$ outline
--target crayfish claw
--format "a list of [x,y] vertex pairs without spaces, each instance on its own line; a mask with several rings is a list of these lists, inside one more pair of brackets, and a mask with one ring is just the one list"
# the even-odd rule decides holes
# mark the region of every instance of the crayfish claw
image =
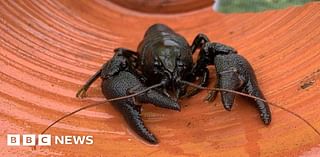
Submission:
[[157,144],[158,142],[157,138],[146,128],[140,114],[139,108],[131,101],[123,101],[117,105],[115,105],[122,114],[130,127],[133,131],[141,137],[148,142],[152,144]]
[[[252,68],[249,62],[243,57],[235,53],[225,55],[217,55],[214,61],[218,77],[218,83],[220,88],[225,89],[240,91],[242,91],[248,94],[256,97],[262,99],[266,99],[259,88],[256,77]],[[256,106],[260,114],[260,117],[264,124],[266,125],[270,124],[271,120],[271,113],[269,107],[267,103],[258,99],[255,99]],[[234,101],[235,95],[234,93],[222,91],[224,92],[221,92],[222,102],[226,110],[231,110]]]
[[181,108],[177,101],[176,101],[170,97],[162,93],[157,90],[151,90],[147,92],[146,93],[139,96],[137,96],[137,99],[142,102],[149,103],[150,103],[158,107],[180,111],[181,109]]
[[[260,117],[263,122],[265,125],[269,125],[271,121],[271,112],[269,108],[268,103],[257,99],[255,99],[256,106],[260,113]],[[253,96],[255,96],[261,98],[261,99],[265,99],[265,98],[258,86],[256,81],[254,80],[247,83],[244,89],[245,92]]]

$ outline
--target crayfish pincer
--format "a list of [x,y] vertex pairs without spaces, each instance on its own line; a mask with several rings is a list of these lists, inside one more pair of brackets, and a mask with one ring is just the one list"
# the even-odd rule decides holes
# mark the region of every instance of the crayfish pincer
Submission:
[[[194,70],[204,68],[208,65],[214,65],[216,69],[217,80],[218,80],[215,87],[218,88],[232,90],[240,91],[256,97],[265,100],[265,98],[259,87],[254,71],[249,62],[242,56],[238,54],[236,50],[229,46],[219,43],[218,43],[206,41],[200,50],[199,59],[197,63],[194,68]],[[260,113],[260,117],[264,124],[268,125],[271,121],[271,113],[267,102],[255,99],[256,105]],[[233,105],[235,97],[235,94],[230,92],[221,91],[222,102],[226,110],[230,111]],[[217,91],[211,91],[206,99],[210,101],[214,100],[217,94]]]
[[[100,70],[85,84],[84,88],[88,88],[92,82],[100,76],[102,80],[101,88],[104,95],[107,99],[117,98],[125,96],[146,89],[143,83],[142,84],[143,79],[139,77],[134,69],[130,65],[129,58],[127,58],[125,53],[130,51],[123,49],[116,49],[115,51],[116,53],[111,60],[104,64]],[[140,111],[141,107],[138,103],[149,103],[153,104],[158,107],[170,109],[180,111],[180,105],[174,100],[155,89],[152,89],[133,97],[115,101],[110,102],[116,109],[120,111],[131,128],[141,137],[145,140],[152,144],[157,144],[158,142],[157,138],[146,128],[142,119],[141,120]],[[84,91],[81,89],[77,96],[81,96],[79,94]]]
[[[240,90],[251,95],[264,99],[264,96],[258,86],[256,77],[255,77],[253,69],[245,58],[237,54],[231,54],[227,55],[217,55],[214,60],[218,79],[218,87],[223,89]],[[255,100],[257,107],[260,112],[260,116],[264,123],[265,124],[269,124],[271,121],[271,115],[270,110],[268,104],[260,100]],[[235,98],[235,94],[226,92],[221,92],[222,101],[225,109],[230,110],[233,104]]]

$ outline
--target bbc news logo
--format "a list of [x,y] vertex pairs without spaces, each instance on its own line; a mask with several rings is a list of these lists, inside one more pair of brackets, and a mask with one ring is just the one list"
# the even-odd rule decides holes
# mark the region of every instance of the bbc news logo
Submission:
[[57,144],[66,144],[64,145],[73,144],[79,144],[84,145],[82,144],[90,145],[94,143],[93,138],[93,136],[52,136],[49,134],[41,134],[37,135],[33,134],[22,134],[24,135],[16,134],[7,134],[7,145],[10,146],[51,146],[52,143]]

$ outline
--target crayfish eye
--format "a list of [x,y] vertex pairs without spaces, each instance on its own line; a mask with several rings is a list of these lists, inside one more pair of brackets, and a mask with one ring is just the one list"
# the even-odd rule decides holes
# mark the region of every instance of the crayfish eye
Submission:
[[156,67],[160,67],[161,65],[160,61],[157,59],[155,59],[154,62],[154,66]]
[[183,63],[179,57],[176,62],[177,67],[184,70],[188,68],[187,67],[184,62]]
[[177,66],[181,68],[184,68],[185,66],[181,61],[177,61]]
[[160,63],[159,62],[155,62],[154,65],[156,66],[160,66]]

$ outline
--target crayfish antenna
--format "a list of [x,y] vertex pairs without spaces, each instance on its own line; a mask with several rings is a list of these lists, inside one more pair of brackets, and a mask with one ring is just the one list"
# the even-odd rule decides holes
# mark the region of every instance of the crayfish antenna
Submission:
[[247,97],[264,102],[270,104],[270,105],[280,109],[289,113],[297,118],[301,120],[309,126],[309,127],[313,129],[316,134],[320,137],[320,132],[309,122],[301,116],[298,114],[290,110],[276,104],[268,101],[264,99],[251,95],[244,93],[232,90],[219,88],[213,88],[203,87],[193,83],[186,81],[180,80],[180,82],[194,87],[197,88],[205,90],[218,91],[229,92],[234,94],[241,95]]
[[270,105],[276,107],[285,111],[293,115],[304,122],[316,132],[318,136],[320,136],[320,132],[309,122],[301,116],[298,114],[290,110],[278,105],[274,103],[268,102]]
[[52,123],[45,129],[40,133],[43,134],[54,125],[64,119],[76,113],[85,109],[100,105],[105,103],[108,102],[114,101],[121,100],[129,98],[134,97],[141,94],[146,92],[152,89],[159,87],[163,85],[164,84],[160,83],[151,86],[143,90],[137,92],[133,94],[128,95],[121,97],[114,98],[92,104],[87,105],[79,108],[61,117]]
[[[298,114],[290,110],[276,104],[268,101],[264,99],[244,93],[232,90],[217,88],[211,88],[203,87],[187,81],[180,80],[180,82],[194,87],[197,88],[205,90],[210,90],[219,91],[230,92],[235,94],[240,95],[258,100],[265,102],[275,107],[285,111],[296,117],[301,120],[314,130],[316,134],[320,137],[320,132],[309,122]],[[100,105],[105,103],[108,102],[119,100],[121,100],[133,97],[143,93],[151,89],[156,88],[162,86],[162,84],[160,83],[155,85],[154,85],[147,88],[136,93],[121,97],[110,99],[92,104],[87,105],[73,111],[61,117],[52,123],[45,129],[40,133],[42,134],[46,133],[47,130],[57,123],[66,118],[76,113],[85,109]]]

